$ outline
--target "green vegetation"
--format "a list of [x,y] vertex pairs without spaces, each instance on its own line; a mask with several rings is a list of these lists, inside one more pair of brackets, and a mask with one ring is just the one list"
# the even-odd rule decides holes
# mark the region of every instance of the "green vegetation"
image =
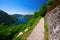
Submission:
[[34,16],[35,18],[39,16],[44,17],[47,11],[47,5],[45,3],[40,9],[37,13],[36,11]]
[[[34,13],[34,14],[30,20],[27,24],[19,24],[19,25],[9,25],[9,26],[5,25],[4,24],[9,24],[11,22],[11,23],[17,19],[14,19],[15,18],[6,14],[3,14],[3,15],[5,15],[5,16],[3,16],[3,19],[2,16],[1,17],[2,20],[1,21],[2,21],[2,23],[4,22],[4,24],[0,24],[0,40],[26,40],[27,37],[28,37],[32,30],[32,31],[36,24],[39,22],[40,19],[41,19],[41,17],[44,17],[46,13],[48,8],[47,8],[47,4],[45,4],[40,8],[40,10]],[[48,34],[48,28],[47,28],[46,21],[45,21],[44,28],[45,28],[45,40],[48,40],[48,35],[47,34]],[[23,34],[18,37],[17,36],[20,32],[23,32]],[[24,32],[25,29],[28,28],[28,31]],[[11,20],[12,18],[13,20]],[[3,21],[4,19],[5,21]],[[31,17],[31,16],[29,18]],[[4,12],[5,13],[5,12]],[[2,14],[1,14],[2,15]],[[26,17],[26,16],[25,17]],[[9,20],[8,19],[9,19]],[[8,20],[8,21],[7,21]]]
[[[0,40],[26,40],[26,38],[27,38],[35,26],[39,21],[41,19],[41,17],[44,17],[46,13],[47,10],[47,8],[45,4],[41,8],[38,12],[35,12],[35,13],[27,24],[11,25],[9,26],[2,24],[0,25]],[[19,37],[16,36],[21,32],[23,32],[23,35],[21,35]],[[27,32],[24,32],[25,29],[28,28],[28,31]],[[7,23],[9,23],[9,21]],[[4,18],[5,16],[3,17]],[[5,12],[4,13],[5,13]],[[5,14],[4,14],[5,15]],[[11,21],[10,21],[11,22]]]
[[48,0],[48,5],[52,5],[53,4],[55,0]]
[[41,17],[42,16],[40,16],[36,18],[32,18],[26,25],[26,28],[28,28],[28,31],[26,32],[23,31],[23,35],[19,36],[19,37],[14,39],[14,40],[18,40],[20,38],[22,40],[26,40],[26,39],[29,35],[35,26],[39,21]]
[[45,33],[44,31],[45,35],[44,33],[44,39],[47,40],[48,40],[48,29],[46,21],[46,18],[44,16],[44,25]]
[[[25,26],[23,25],[16,25],[18,26],[14,25],[8,26],[3,26],[1,23],[0,28],[0,40],[12,40],[15,34],[16,34],[24,30],[25,28]],[[23,26],[24,26],[24,27],[23,28]]]
[[[9,26],[4,24],[10,24],[13,23],[14,21],[16,21],[16,18],[12,16],[9,16],[7,13],[0,10],[0,40],[26,40],[26,38],[27,38],[35,26],[39,21],[41,19],[41,17],[45,17],[46,13],[48,9],[52,5],[52,3],[54,3],[55,2],[55,0],[48,0],[48,3],[43,4],[42,7],[40,8],[40,10],[34,13],[34,15],[30,15],[30,16],[29,15],[27,15],[24,17],[31,18],[30,21],[27,24],[19,24],[19,25],[10,25]],[[46,20],[44,21],[45,36],[44,37],[45,37],[45,40],[48,40],[48,28],[46,23]],[[23,34],[18,37],[17,36],[20,32],[23,32]],[[24,30],[28,28],[28,31],[24,32]],[[27,16],[29,16],[29,17],[27,17]],[[58,1],[56,0],[56,1]],[[31,16],[33,16],[31,17]],[[45,18],[44,18],[45,19]]]
[[40,16],[44,17],[47,11],[47,5],[45,3],[40,9],[40,10],[39,12]]
[[[12,39],[17,40],[19,40],[17,39],[22,40],[26,40],[26,37],[30,34],[34,27],[38,22],[40,20],[41,16],[40,16],[36,18],[32,17],[30,21],[26,24],[14,25],[6,26],[8,25],[1,24],[0,27],[0,39],[3,40],[14,40]],[[23,34],[24,35],[17,38],[15,37],[21,32],[25,33]],[[29,29],[28,32],[24,32],[24,31],[27,27]]]
[[7,13],[1,10],[0,11],[0,24],[3,23],[6,25],[9,25],[15,22],[16,20],[16,18],[7,14]]
[[41,18],[42,17],[44,17],[46,13],[47,9],[47,8],[46,4],[44,4],[39,11],[34,13],[33,17],[31,19],[26,25],[27,26],[29,30],[27,32],[23,32],[25,33],[17,38],[14,39],[17,40],[20,38],[22,40],[26,40],[26,39],[29,35],[35,26],[39,21]]
[[60,5],[60,0],[48,0],[48,5],[52,5],[54,3],[58,5]]

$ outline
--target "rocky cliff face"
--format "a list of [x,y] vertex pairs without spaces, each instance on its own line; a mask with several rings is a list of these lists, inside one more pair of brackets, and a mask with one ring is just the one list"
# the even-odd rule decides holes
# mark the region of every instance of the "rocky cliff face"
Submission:
[[57,6],[57,7],[46,14],[46,20],[48,27],[49,40],[60,40],[60,6]]

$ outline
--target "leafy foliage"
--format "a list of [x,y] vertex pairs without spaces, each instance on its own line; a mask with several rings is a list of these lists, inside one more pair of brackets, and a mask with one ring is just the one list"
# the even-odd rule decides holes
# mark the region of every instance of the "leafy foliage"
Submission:
[[9,24],[7,25],[14,23],[12,22],[16,21],[16,18],[9,15],[5,12],[1,10],[0,11],[0,23]]
[[[14,36],[20,32],[22,32],[27,28],[29,28],[31,30],[33,27],[33,25],[36,25],[37,21],[41,18],[32,18],[28,23],[24,25],[25,24],[15,25],[6,26],[3,24],[0,25],[0,40],[11,40],[15,38],[17,36]],[[20,39],[20,40],[24,39],[25,40],[25,38],[16,38],[16,40]]]
[[45,31],[44,34],[45,32],[44,37],[45,40],[49,40],[48,37],[48,29],[46,21],[46,18],[44,16],[44,26]]
[[45,16],[47,9],[47,7],[45,3],[41,8],[39,12],[41,14],[39,15],[43,17],[44,16]]
[[[46,13],[47,10],[47,7],[46,4],[45,4],[41,7],[41,9],[37,12],[34,13],[34,15],[31,17],[30,21],[27,24],[11,25],[9,26],[4,25],[4,24],[7,24],[11,22],[12,23],[13,21],[15,21],[14,17],[10,16],[6,13],[2,11],[2,12],[0,12],[0,13],[2,16],[0,16],[0,18],[1,20],[0,23],[3,23],[3,24],[0,25],[0,40],[13,40],[14,39],[14,40],[25,40],[25,38],[23,38],[23,36],[21,38],[17,38],[15,39],[16,36],[15,35],[18,34],[19,32],[23,32],[26,28],[29,28],[29,31],[28,34],[25,34],[25,35],[28,35],[34,27],[37,24],[41,17],[44,17]],[[8,20],[7,22],[6,20]],[[30,18],[30,17],[29,17]],[[12,20],[11,20],[12,19]],[[3,22],[4,22],[4,23]],[[26,37],[26,36],[25,36]]]
[[55,0],[48,0],[48,5],[49,5],[53,4]]
[[39,12],[35,12],[34,14],[34,18],[36,18],[40,16]]
[[12,40],[14,35],[17,33],[19,33],[19,32],[24,30],[26,28],[22,26],[24,25],[20,25],[16,26],[17,25],[12,25],[8,27],[9,26],[3,26],[1,23],[0,28],[0,40]]
[[35,18],[39,17],[40,16],[44,17],[47,11],[47,7],[45,3],[40,9],[38,12],[35,12],[34,17]]

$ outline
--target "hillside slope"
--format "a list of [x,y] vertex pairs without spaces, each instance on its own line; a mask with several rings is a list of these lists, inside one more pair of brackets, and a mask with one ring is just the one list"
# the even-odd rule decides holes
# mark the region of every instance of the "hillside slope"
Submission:
[[10,25],[8,24],[11,24],[16,21],[16,18],[7,14],[7,13],[1,10],[0,11],[0,25],[2,23]]

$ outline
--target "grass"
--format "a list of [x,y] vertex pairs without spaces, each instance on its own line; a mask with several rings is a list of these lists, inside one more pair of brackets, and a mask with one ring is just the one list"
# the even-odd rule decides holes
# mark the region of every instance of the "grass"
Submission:
[[[40,19],[42,18],[40,16],[36,18],[33,18],[27,24],[24,25],[23,24],[16,26],[13,25],[11,27],[7,27],[7,28],[4,26],[3,25],[0,25],[1,27],[0,27],[0,35],[2,35],[2,33],[4,33],[4,35],[8,35],[9,38],[9,35],[13,35],[13,36],[10,36],[13,37],[13,40],[27,40],[27,38],[31,33],[34,28],[36,26]],[[45,17],[44,18],[45,19],[44,21],[45,35],[44,36],[45,37],[45,40],[48,40],[48,27],[47,26]],[[18,37],[17,36],[20,32],[23,32],[23,34]],[[28,28],[28,31],[24,32],[25,29]],[[3,31],[1,32],[1,30]],[[3,28],[4,28],[4,29]],[[3,29],[3,30],[2,29]],[[14,35],[13,34],[14,34]],[[5,36],[4,37],[5,37]],[[7,38],[7,37],[6,38]]]
[[[18,36],[20,37],[13,39],[16,40],[27,40],[27,38],[32,31],[33,29],[39,21],[41,18],[42,17],[38,17],[38,18],[31,19],[29,23],[28,22],[27,26],[29,30],[27,32],[23,32],[23,35]],[[31,25],[30,26],[30,24],[31,24]]]
[[44,35],[45,33],[44,38],[46,40],[48,40],[48,29],[46,21],[46,18],[44,16],[44,28],[45,30]]

